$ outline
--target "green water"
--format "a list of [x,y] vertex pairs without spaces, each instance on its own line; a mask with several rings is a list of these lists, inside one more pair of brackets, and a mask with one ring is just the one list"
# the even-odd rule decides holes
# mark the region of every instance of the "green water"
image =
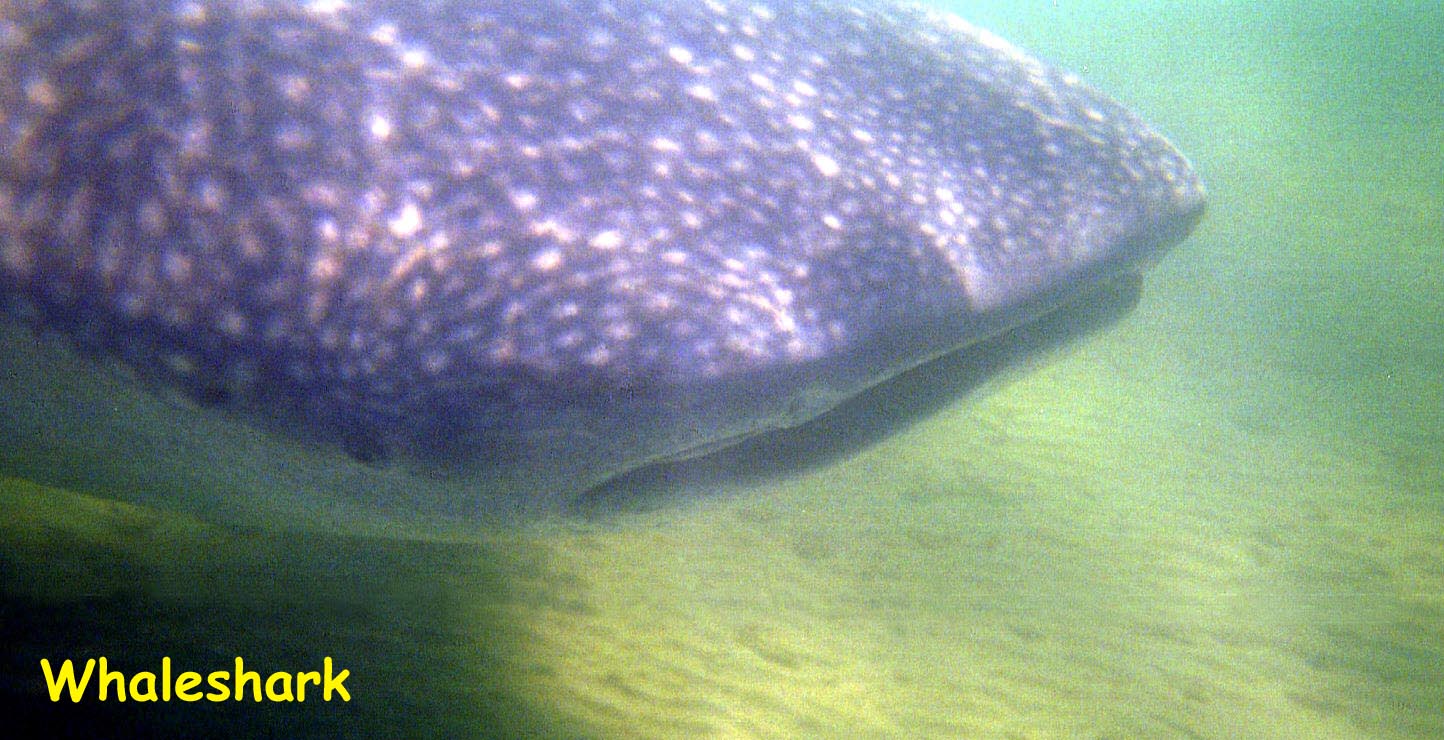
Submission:
[[331,655],[352,670],[349,705],[31,707],[41,720],[109,728],[365,735],[656,737],[1280,737],[1400,738],[1444,736],[1444,249],[1444,12],[1438,4],[1188,3],[960,5],[965,16],[1082,75],[1138,110],[1190,153],[1210,188],[1210,212],[1198,232],[1148,275],[1141,304],[1124,322],[994,389],[962,399],[855,454],[743,496],[674,507],[613,522],[504,531],[470,546],[240,532],[11,480],[0,487],[0,609],[7,697],[39,685],[38,657],[110,655],[141,671],[166,655],[206,671],[242,655],[255,664],[297,671]]

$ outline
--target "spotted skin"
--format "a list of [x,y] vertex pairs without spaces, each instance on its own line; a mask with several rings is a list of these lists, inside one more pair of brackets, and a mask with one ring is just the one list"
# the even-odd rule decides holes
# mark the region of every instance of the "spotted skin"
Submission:
[[489,497],[555,498],[654,460],[678,457],[807,418],[908,367],[1049,311],[1090,284],[1137,267],[1183,237],[1200,216],[1204,191],[1186,159],[1133,115],[1078,80],[947,14],[879,2],[358,0],[187,2],[38,0],[0,5],[0,306],[20,321],[62,332],[87,354],[119,361],[155,389],[175,388],[221,414],[312,444],[337,446],[372,464],[473,480],[481,509]]

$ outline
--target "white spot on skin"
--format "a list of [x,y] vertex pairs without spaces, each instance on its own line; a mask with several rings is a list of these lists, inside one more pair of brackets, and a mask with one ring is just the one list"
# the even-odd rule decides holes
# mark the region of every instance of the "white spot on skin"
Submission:
[[343,0],[314,0],[306,5],[306,9],[313,14],[324,15],[333,15],[349,7],[349,4]]
[[740,61],[749,62],[756,60],[756,54],[751,48],[741,44],[734,44],[732,48],[733,53]]
[[840,173],[841,168],[836,160],[824,153],[814,153],[812,159],[814,165],[824,177],[833,177]]
[[787,117],[789,125],[799,130],[806,131],[810,131],[814,129],[814,124],[812,120],[805,115],[794,113]]
[[494,343],[488,350],[488,355],[492,361],[500,364],[514,360],[517,354],[515,343],[508,338],[503,338]]
[[162,268],[165,278],[172,283],[178,284],[188,281],[192,273],[193,261],[186,255],[172,251],[166,251],[162,259]]
[[407,203],[393,218],[388,221],[388,227],[393,236],[404,239],[415,235],[421,229],[423,221],[420,209],[414,203]]
[[541,237],[551,237],[563,243],[569,243],[576,240],[577,236],[574,231],[552,218],[548,218],[540,221],[535,221],[530,224],[530,230],[533,235]]
[[824,225],[833,230],[841,230],[842,226],[842,223],[839,217],[834,214],[828,213],[821,218]]
[[537,254],[532,258],[531,263],[532,267],[543,272],[550,272],[555,270],[562,265],[563,259],[560,250],[556,249],[547,249]]
[[425,260],[427,253],[426,248],[413,248],[404,254],[394,265],[388,278],[390,282],[398,282],[403,279],[415,268]]
[[321,237],[321,240],[334,245],[341,236],[341,230],[336,223],[335,218],[322,218],[322,220],[316,221],[316,236]]
[[25,86],[25,93],[28,101],[36,106],[49,109],[59,105],[59,95],[54,86],[47,80],[35,80],[28,82]]
[[379,114],[375,114],[371,117],[369,128],[372,136],[380,140],[384,141],[388,139],[393,131],[393,127],[389,119]]
[[611,351],[604,345],[597,345],[583,358],[586,363],[595,367],[601,367],[606,365],[611,359]]
[[608,338],[617,341],[627,341],[633,339],[636,334],[636,328],[630,322],[624,321],[608,324],[605,329],[605,333]]
[[615,37],[610,30],[602,27],[596,27],[589,30],[587,37],[587,42],[589,46],[598,49],[610,48],[615,42]]
[[414,70],[426,67],[430,62],[430,55],[423,49],[414,48],[406,51],[401,55],[401,60],[404,66]]
[[513,207],[520,211],[529,211],[537,205],[538,201],[538,197],[533,193],[523,190],[518,190],[509,192]]
[[701,83],[697,83],[687,87],[687,93],[692,97],[701,101],[710,103],[717,102],[718,98],[716,94],[711,87]]
[[371,39],[377,43],[388,46],[394,44],[397,38],[398,30],[394,24],[384,23],[375,27],[370,34]]
[[589,241],[589,245],[596,249],[609,250],[619,247],[623,242],[623,237],[620,231],[613,229],[596,233]]
[[299,102],[305,100],[311,89],[310,80],[304,76],[295,74],[286,76],[281,79],[281,87],[284,95],[290,100],[294,102]]
[[668,49],[668,56],[675,62],[679,64],[686,65],[690,64],[694,60],[694,55],[690,50],[680,46],[673,46]]

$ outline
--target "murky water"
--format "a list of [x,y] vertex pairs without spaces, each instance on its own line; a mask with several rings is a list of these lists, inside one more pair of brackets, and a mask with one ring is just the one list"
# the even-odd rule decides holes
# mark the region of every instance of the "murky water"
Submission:
[[[1173,136],[1211,185],[1210,213],[1198,232],[1147,276],[1138,309],[1118,323],[993,386],[911,416],[898,428],[782,477],[761,476],[745,494],[690,501],[615,518],[495,531],[478,543],[446,544],[234,530],[7,478],[0,488],[0,623],[5,697],[57,725],[212,733],[637,737],[1420,737],[1444,735],[1444,343],[1444,92],[1436,77],[1444,49],[1444,13],[1435,4],[1157,4],[963,6],[963,14],[1106,88]],[[226,667],[238,654],[264,670],[309,670],[327,655],[351,670],[349,704],[82,704],[29,701],[44,688],[37,660],[102,655],[132,671],[157,670],[162,655],[201,672]]]

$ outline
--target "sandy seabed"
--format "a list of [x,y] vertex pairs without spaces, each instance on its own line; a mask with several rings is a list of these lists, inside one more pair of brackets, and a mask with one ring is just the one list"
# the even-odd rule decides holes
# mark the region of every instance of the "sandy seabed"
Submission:
[[[1091,74],[1090,61],[1147,81],[1121,97],[1140,103],[1195,156],[1213,192],[1209,217],[1195,236],[1148,277],[1141,306],[1122,323],[983,393],[970,394],[854,453],[742,493],[596,521],[498,530],[473,543],[434,543],[238,530],[10,478],[0,486],[0,690],[58,732],[490,737],[1276,737],[1403,738],[1444,736],[1444,359],[1444,252],[1441,105],[1393,70],[1351,58],[1393,27],[1384,13],[1330,30],[1319,14],[1299,13],[1299,26],[1318,38],[1262,44],[1257,25],[1199,20],[1215,37],[1171,35],[1175,53],[1143,47],[1128,68],[1105,45],[1063,60]],[[153,669],[163,655],[201,670],[226,668],[237,655],[268,670],[301,670],[328,655],[352,671],[350,704],[50,704],[37,660],[103,656],[131,671]],[[1316,72],[1321,38],[1364,39],[1330,51],[1335,76]],[[1402,65],[1428,34],[1379,46]],[[1377,128],[1368,111],[1385,110],[1398,127]],[[1308,95],[1328,83],[1345,96]]]

